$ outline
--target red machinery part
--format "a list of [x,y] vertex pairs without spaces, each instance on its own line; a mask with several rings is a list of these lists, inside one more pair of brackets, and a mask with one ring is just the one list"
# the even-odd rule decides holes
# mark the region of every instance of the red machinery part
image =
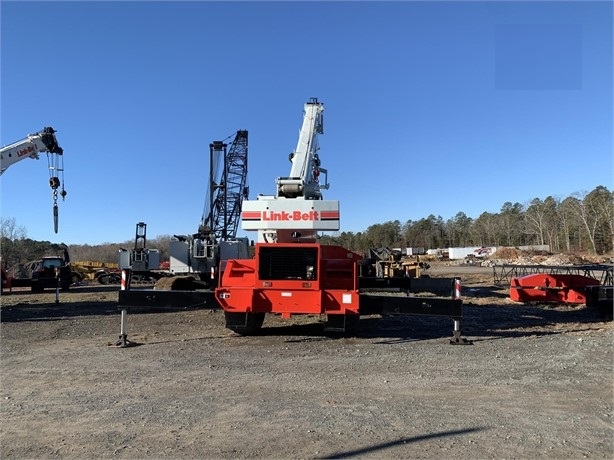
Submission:
[[512,278],[510,286],[510,299],[519,302],[549,302],[582,304],[586,304],[586,287],[601,284],[598,280],[583,275],[537,273],[520,277]]
[[2,290],[7,289],[12,292],[12,279],[8,273],[4,268],[0,268],[1,272]]
[[216,298],[226,312],[241,313],[277,313],[286,318],[294,314],[359,314],[359,296],[357,282],[357,262],[359,256],[343,248],[335,246],[322,246],[316,243],[307,243],[299,245],[288,243],[256,244],[256,254],[254,259],[240,260],[229,260],[225,267],[220,286],[216,290]]

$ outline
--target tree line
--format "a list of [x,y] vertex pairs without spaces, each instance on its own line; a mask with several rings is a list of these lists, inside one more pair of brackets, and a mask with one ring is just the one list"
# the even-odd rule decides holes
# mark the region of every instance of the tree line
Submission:
[[[544,199],[536,198],[525,204],[505,202],[498,213],[483,212],[478,218],[472,218],[461,212],[447,220],[433,214],[418,220],[409,220],[404,223],[398,220],[374,224],[362,232],[341,232],[337,234],[321,236],[320,242],[324,244],[337,244],[354,251],[361,253],[370,248],[391,247],[419,247],[427,249],[475,246],[504,246],[549,245],[552,252],[582,252],[598,255],[608,254],[614,252],[614,192],[602,185],[589,192],[577,192],[563,199],[548,196]],[[15,219],[1,218],[0,223],[0,252],[3,267],[8,268],[48,255],[61,253],[64,245],[45,241],[35,241],[28,238],[26,229],[16,224]],[[125,241],[121,243],[107,243],[99,245],[68,245],[71,260],[86,260],[117,263],[119,247],[131,249],[135,241]],[[169,249],[170,235],[161,235],[148,240],[148,247],[160,250],[160,260],[169,261]]]
[[374,247],[407,247],[438,248],[480,246],[502,246],[549,245],[551,252],[583,252],[599,255],[612,253],[614,246],[614,193],[602,185],[587,193],[578,192],[562,200],[551,196],[544,199],[536,198],[525,204],[505,202],[498,213],[484,212],[474,219],[461,212],[446,221],[440,216],[430,215],[417,221],[409,220],[402,224],[399,220],[372,225],[363,232],[343,232],[339,235],[322,237],[322,241],[334,243],[358,251]]

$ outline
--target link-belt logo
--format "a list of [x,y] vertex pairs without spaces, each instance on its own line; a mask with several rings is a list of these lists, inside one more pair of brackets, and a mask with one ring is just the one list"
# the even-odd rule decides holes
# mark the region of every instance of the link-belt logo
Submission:
[[262,213],[262,220],[265,221],[315,221],[320,220],[319,213],[316,211],[312,210],[308,212],[295,211],[291,212],[281,211],[282,212],[266,211]]
[[272,211],[244,211],[241,218],[245,221],[293,221],[297,222],[302,221],[314,221],[339,220],[339,211],[318,211],[312,210],[305,212],[297,210],[293,211]]
[[18,158],[25,155],[28,155],[32,154],[35,150],[33,146],[29,145],[31,146],[29,146],[17,151]]

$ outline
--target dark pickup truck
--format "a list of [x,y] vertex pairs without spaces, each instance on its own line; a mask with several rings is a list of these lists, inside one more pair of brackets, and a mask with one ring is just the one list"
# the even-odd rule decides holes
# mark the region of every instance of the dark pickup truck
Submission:
[[46,288],[55,288],[59,285],[62,290],[68,290],[72,282],[72,273],[70,265],[67,265],[63,257],[50,256],[46,257],[42,257],[32,272],[31,281],[31,292],[41,292]]

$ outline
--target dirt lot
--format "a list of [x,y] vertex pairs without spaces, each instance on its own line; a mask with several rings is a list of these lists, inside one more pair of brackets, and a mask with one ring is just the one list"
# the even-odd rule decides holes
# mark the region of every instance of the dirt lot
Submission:
[[473,341],[472,346],[450,345],[452,320],[411,316],[363,317],[356,338],[333,338],[322,335],[322,317],[295,317],[288,321],[267,316],[261,335],[243,338],[225,329],[221,311],[199,310],[129,313],[127,337],[141,346],[116,348],[121,318],[117,310],[117,287],[85,286],[60,294],[58,304],[54,292],[33,295],[26,291],[2,296],[1,320],[0,455],[4,458],[300,458],[612,458],[614,454],[613,371],[613,326],[585,307],[516,304],[508,300],[506,290],[493,288],[489,272],[451,267],[449,275],[462,277],[464,306],[463,336]]

